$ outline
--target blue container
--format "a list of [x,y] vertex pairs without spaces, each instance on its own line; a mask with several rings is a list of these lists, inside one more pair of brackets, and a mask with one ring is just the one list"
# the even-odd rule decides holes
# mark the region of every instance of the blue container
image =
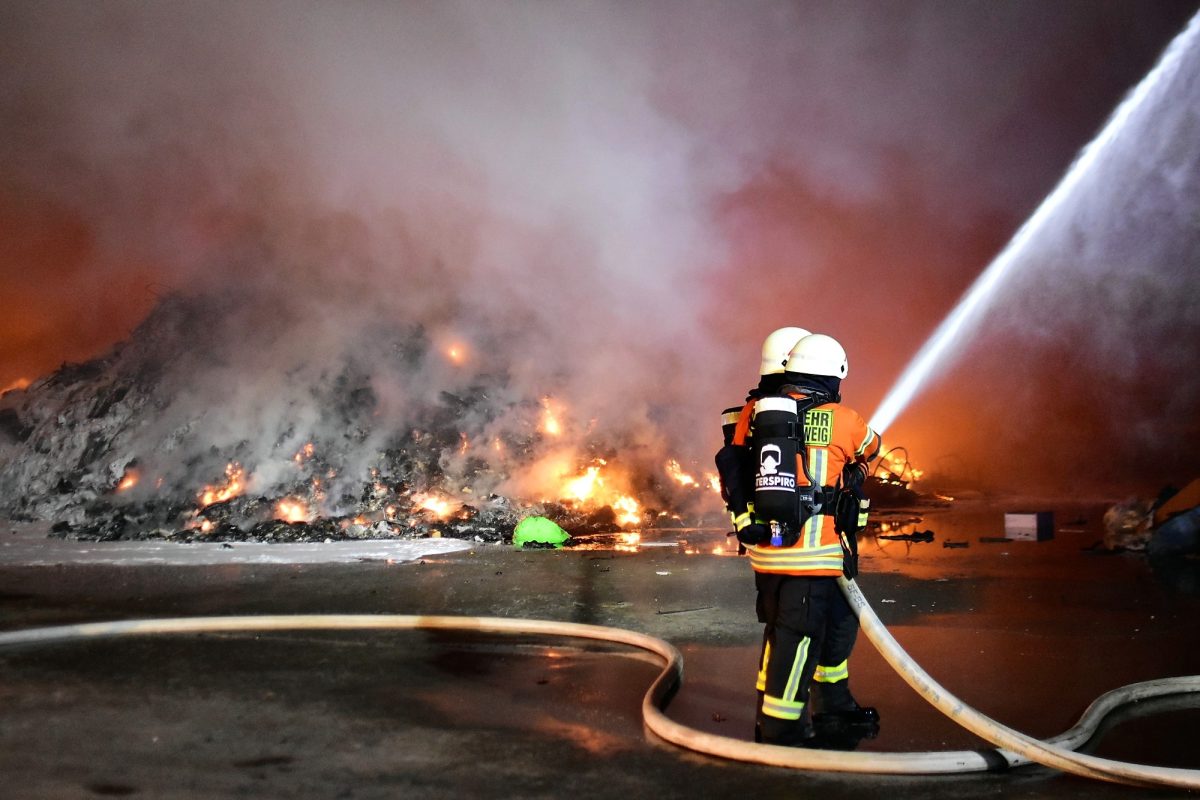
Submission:
[[1171,518],[1154,530],[1146,548],[1147,554],[1151,556],[1176,556],[1200,552],[1200,505]]

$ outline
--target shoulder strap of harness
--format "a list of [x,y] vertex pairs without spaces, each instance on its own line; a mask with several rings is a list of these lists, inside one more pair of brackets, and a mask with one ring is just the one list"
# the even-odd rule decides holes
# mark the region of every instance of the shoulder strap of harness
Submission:
[[738,420],[732,440],[732,444],[740,446],[745,445],[749,432],[750,424],[756,400],[752,398],[746,402],[741,411]]
[[[799,428],[798,434],[801,443],[802,461],[804,472],[809,481],[813,483],[811,476],[808,476],[807,457],[807,431],[805,427],[807,413],[810,409],[835,401],[826,393],[809,390],[805,391],[793,385],[783,386],[783,391],[798,402]],[[838,486],[820,486],[815,489],[814,500],[819,506],[832,508],[838,493]]]

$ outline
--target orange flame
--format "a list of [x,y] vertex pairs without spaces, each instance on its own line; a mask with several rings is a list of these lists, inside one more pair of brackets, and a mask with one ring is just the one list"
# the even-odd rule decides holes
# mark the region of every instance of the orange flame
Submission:
[[199,496],[199,503],[202,508],[215,503],[229,500],[242,494],[244,490],[244,471],[240,464],[232,462],[225,467],[226,481],[223,485],[215,486],[206,486]]
[[15,380],[6,386],[0,389],[0,395],[14,390],[24,390],[31,384],[31,380],[23,377]]
[[623,552],[638,552],[640,548],[641,536],[640,532],[629,532],[621,533],[618,540],[614,546],[615,550]]
[[684,472],[679,462],[675,459],[669,459],[665,466],[666,471],[668,475],[682,486],[699,486],[694,477]]
[[294,462],[299,465],[303,463],[304,461],[313,457],[315,450],[313,443],[309,442],[304,445],[293,457]]
[[467,356],[466,348],[460,343],[455,342],[448,345],[445,351],[446,356],[455,366],[460,366],[465,363]]
[[637,525],[641,523],[640,503],[634,498],[611,486],[606,473],[610,469],[605,459],[596,459],[594,463],[586,468],[582,473],[566,479],[559,489],[558,496],[560,500],[577,503],[587,506],[610,505],[616,514],[618,523],[622,525]]
[[412,501],[418,508],[430,511],[440,519],[444,519],[448,517],[453,509],[453,501],[449,498],[437,495],[433,493],[418,493],[412,495]]
[[555,402],[549,397],[544,397],[541,401],[544,410],[540,430],[545,434],[556,437],[562,434],[562,428],[559,418],[562,409],[560,405]]
[[308,509],[305,503],[299,499],[291,498],[286,498],[279,501],[275,510],[275,518],[281,520],[291,523],[307,522],[309,517]]
[[636,525],[641,523],[640,504],[634,499],[626,495],[621,495],[612,505],[613,509],[617,512],[617,520],[620,525]]
[[562,488],[562,498],[580,501],[586,501],[591,499],[597,488],[602,482],[599,476],[600,466],[593,465],[587,468],[583,474],[567,481]]
[[205,517],[199,516],[199,512],[194,512],[195,515],[186,523],[186,528],[192,530],[198,530],[202,533],[208,533],[212,531],[215,526],[213,522]]
[[139,474],[136,469],[126,468],[122,477],[116,488],[116,492],[123,492],[128,490],[137,485],[139,478]]
[[916,482],[923,476],[923,470],[915,468],[907,456],[907,452],[900,446],[889,451],[881,458],[877,468],[886,471],[892,478],[905,482]]

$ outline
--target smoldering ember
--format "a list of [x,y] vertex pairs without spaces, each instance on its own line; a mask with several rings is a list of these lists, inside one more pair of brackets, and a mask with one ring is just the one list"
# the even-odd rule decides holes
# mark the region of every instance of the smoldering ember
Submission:
[[[51,522],[52,535],[76,539],[168,539],[176,541],[309,541],[447,536],[485,541],[508,540],[518,520],[529,515],[547,516],[577,537],[648,524],[665,527],[712,522],[717,504],[712,476],[694,477],[669,458],[652,469],[645,457],[620,463],[619,441],[587,440],[564,449],[559,442],[565,427],[553,398],[512,396],[504,373],[479,372],[459,392],[441,390],[395,414],[387,413],[373,381],[382,368],[348,352],[335,370],[290,370],[292,396],[281,399],[286,410],[265,444],[245,436],[229,442],[227,407],[195,402],[199,382],[212,383],[228,355],[215,332],[236,301],[227,295],[168,296],[123,344],[87,363],[68,364],[23,390],[8,391],[0,401],[0,513],[13,520]],[[387,353],[386,370],[417,381],[427,361],[457,355],[438,352],[420,324],[371,328],[370,354]],[[501,493],[516,473],[548,475],[558,490],[530,497]],[[232,382],[215,393],[234,404],[239,376],[226,376]]]

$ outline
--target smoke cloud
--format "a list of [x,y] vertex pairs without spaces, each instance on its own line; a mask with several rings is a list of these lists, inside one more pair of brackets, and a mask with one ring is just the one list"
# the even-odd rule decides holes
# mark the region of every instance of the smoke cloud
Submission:
[[[541,397],[560,400],[573,432],[657,461],[667,453],[706,468],[716,444],[716,413],[753,384],[759,342],[775,326],[796,324],[840,337],[851,355],[847,400],[866,415],[909,356],[1194,11],[1196,3],[1131,4],[723,3],[84,3],[7,3],[0,11],[0,219],[6,231],[0,385],[45,374],[60,360],[90,358],[124,337],[168,293],[205,296],[210,316],[191,320],[193,347],[162,378],[171,403],[138,430],[136,446],[150,453],[166,442],[203,442],[218,450],[249,448],[266,481],[307,439],[341,440],[364,460],[422,405],[487,384],[487,403],[463,409],[462,433],[485,443],[536,423]],[[1195,347],[1172,333],[1197,317],[1170,287],[1194,280],[1196,200],[1194,155],[1169,152],[1184,130],[1138,158],[1148,181],[1174,181],[1179,195],[1154,201],[1178,210],[1165,218],[1130,192],[1063,229],[1087,244],[1086,264],[1138,264],[1114,284],[1112,268],[1081,288],[1058,256],[1029,287],[1046,306],[1011,299],[1045,326],[994,324],[961,374],[1028,410],[1056,397],[1048,427],[1084,401],[1128,330],[1146,336],[1118,371],[1126,382],[1173,387],[1171,413],[1196,416]],[[943,384],[894,428],[919,463],[974,456],[993,442],[978,431],[1010,430],[1011,408]],[[1105,451],[1140,446],[1178,466],[1181,443],[1197,439],[1128,404],[1112,415],[1097,410],[1062,446],[1086,452],[1117,417],[1133,435],[1103,443]],[[369,385],[378,425],[357,439],[314,392]],[[1003,475],[1027,480],[1025,438],[1007,442]],[[1033,367],[1015,390],[1001,363],[1014,353]],[[1098,306],[1112,322],[1099,341],[1088,318]],[[184,481],[197,453],[171,454]],[[1133,206],[1146,224],[1127,237]],[[1038,370],[1065,351],[1068,366]],[[958,435],[930,423],[961,420]],[[1146,313],[1125,313],[1131,292]]]

